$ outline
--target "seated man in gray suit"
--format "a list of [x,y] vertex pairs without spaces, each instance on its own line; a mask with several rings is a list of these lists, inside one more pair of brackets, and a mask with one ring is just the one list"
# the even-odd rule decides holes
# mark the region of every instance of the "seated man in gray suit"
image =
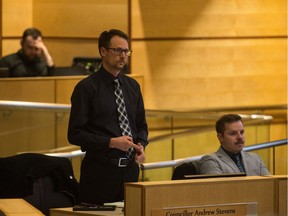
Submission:
[[207,155],[203,156],[200,161],[200,170],[201,174],[212,174],[235,173],[240,173],[245,172],[247,176],[266,175],[270,175],[269,171],[268,171],[259,155],[242,151],[245,143],[245,138],[244,127],[243,122],[241,116],[234,114],[223,115],[216,123],[216,127],[217,135],[219,141],[221,145],[217,151],[217,152]]

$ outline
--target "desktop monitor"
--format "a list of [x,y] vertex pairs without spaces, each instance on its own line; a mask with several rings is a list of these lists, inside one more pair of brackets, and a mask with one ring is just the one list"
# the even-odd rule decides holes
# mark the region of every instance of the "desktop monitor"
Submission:
[[98,57],[74,57],[73,60],[72,66],[77,66],[83,68],[88,72],[86,73],[91,73],[89,74],[96,72],[100,67],[102,63],[102,59]]

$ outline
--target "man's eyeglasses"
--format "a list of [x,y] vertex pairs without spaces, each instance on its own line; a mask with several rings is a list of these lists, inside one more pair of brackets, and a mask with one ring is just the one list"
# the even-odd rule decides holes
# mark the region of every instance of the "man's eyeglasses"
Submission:
[[120,55],[124,52],[126,56],[131,56],[132,50],[119,48],[106,48],[108,51],[109,49],[113,50],[114,54],[116,55]]

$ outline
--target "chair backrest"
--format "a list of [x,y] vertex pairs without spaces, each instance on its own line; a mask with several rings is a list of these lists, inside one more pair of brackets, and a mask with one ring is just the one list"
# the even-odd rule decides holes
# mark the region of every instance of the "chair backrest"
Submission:
[[172,175],[172,180],[178,180],[185,179],[185,175],[195,175],[200,174],[199,165],[198,166],[199,161],[193,161],[191,162],[187,162],[180,165],[176,167],[175,168]]
[[54,208],[71,207],[78,203],[78,183],[74,176],[72,164],[68,158],[57,157],[34,153],[25,153],[21,154],[15,155],[4,158],[0,158],[0,171],[1,175],[0,182],[0,198],[22,198],[41,211],[46,215],[49,215],[49,209]]

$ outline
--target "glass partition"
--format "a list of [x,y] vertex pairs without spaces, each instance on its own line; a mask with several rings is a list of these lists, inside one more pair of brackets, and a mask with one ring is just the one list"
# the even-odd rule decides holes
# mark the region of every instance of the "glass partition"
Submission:
[[[217,150],[219,146],[214,127],[215,121],[221,116],[226,113],[237,113],[243,116],[245,126],[246,142],[246,146],[270,141],[270,135],[271,125],[274,121],[273,117],[264,112],[255,114],[257,109],[254,110],[237,110],[197,111],[193,110],[189,111],[146,110],[148,124],[149,126],[149,144],[146,149],[146,159],[145,163],[149,163],[174,160],[189,157],[197,156],[213,152]],[[0,101],[0,149],[0,157],[4,157],[14,155],[23,152],[54,153],[77,151],[79,147],[69,144],[67,140],[67,129],[70,109],[70,105],[64,104]],[[141,176],[141,180],[147,181],[164,180],[170,180],[174,167],[170,166],[165,168],[142,170]],[[274,158],[274,152],[270,149],[266,149],[257,151],[261,156],[267,166],[271,170],[275,169]],[[81,157],[71,157],[74,168],[75,176],[79,177]],[[282,112],[286,113],[287,109],[283,107],[282,111],[276,112],[279,120]],[[286,119],[282,113],[283,124],[286,124]]]

